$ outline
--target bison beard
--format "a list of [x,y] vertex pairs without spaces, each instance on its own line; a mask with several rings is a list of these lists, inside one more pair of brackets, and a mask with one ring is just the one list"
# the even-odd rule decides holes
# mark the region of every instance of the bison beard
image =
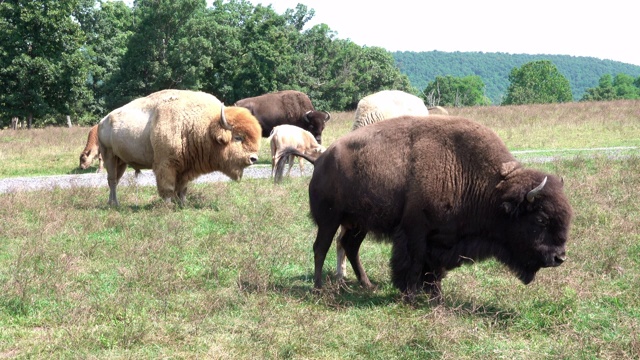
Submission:
[[454,117],[407,117],[388,120],[358,129],[336,140],[322,155],[314,159],[292,149],[283,150],[277,169],[284,165],[283,160],[289,155],[301,156],[316,165],[309,186],[310,212],[319,229],[314,243],[315,287],[322,288],[322,269],[327,253],[338,227],[344,228],[338,241],[342,246],[358,280],[364,287],[372,287],[359,258],[359,247],[368,232],[390,239],[393,247],[391,261],[392,283],[411,300],[418,292],[425,291],[440,300],[440,283],[448,271],[469,262],[495,258],[506,266],[525,284],[531,283],[540,268],[558,266],[565,261],[565,247],[572,215],[571,207],[564,193],[561,178],[533,169],[522,168],[493,131],[471,120]]

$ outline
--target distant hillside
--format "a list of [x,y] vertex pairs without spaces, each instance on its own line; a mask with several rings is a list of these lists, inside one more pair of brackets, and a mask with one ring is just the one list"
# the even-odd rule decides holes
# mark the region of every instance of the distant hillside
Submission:
[[580,100],[587,88],[596,87],[602,75],[607,74],[615,75],[622,73],[635,77],[640,76],[640,66],[589,57],[579,57],[564,55],[537,55],[475,52],[443,52],[439,51],[421,52],[405,52],[392,52],[397,65],[402,72],[408,76],[413,86],[420,90],[424,90],[429,82],[433,81],[436,76],[444,76],[449,75],[457,77],[472,75],[480,75],[486,86],[486,94],[491,100],[493,104],[500,104],[509,86],[508,76],[512,69],[532,61],[541,60],[550,60],[570,82],[574,100]]

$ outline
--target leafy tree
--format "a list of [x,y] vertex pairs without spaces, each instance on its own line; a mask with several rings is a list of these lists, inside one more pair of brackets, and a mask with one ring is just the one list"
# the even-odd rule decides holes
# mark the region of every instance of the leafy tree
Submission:
[[514,68],[509,75],[510,84],[508,88],[506,97],[502,103],[506,105],[517,104],[532,104],[559,103],[572,101],[572,95],[569,81],[560,73],[552,62],[547,60],[540,60],[527,63],[520,68]]
[[120,61],[119,70],[109,79],[107,100],[106,104],[108,108],[116,108],[128,102],[134,98],[147,95],[150,93],[164,89],[181,87],[177,79],[173,78],[172,70],[168,62],[168,55],[170,51],[170,45],[174,43],[181,27],[186,23],[199,11],[204,11],[206,4],[205,0],[137,0],[134,4],[133,13],[136,24],[134,32],[129,39],[126,52]]
[[43,121],[46,116],[50,119],[62,114],[76,115],[76,104],[84,102],[88,96],[83,87],[87,72],[87,62],[81,48],[83,35],[77,22],[73,19],[72,15],[79,5],[79,0],[60,1],[56,0],[0,0],[0,43],[2,47],[0,54],[0,86],[3,90],[0,94],[0,104],[3,112],[11,116],[27,117],[27,126],[31,128],[34,117]]
[[96,118],[102,116],[111,110],[106,106],[106,100],[109,90],[107,85],[114,74],[119,70],[120,62],[127,50],[127,44],[134,31],[133,10],[122,1],[107,1],[102,3],[96,8],[94,0],[82,0],[89,5],[81,8],[85,11],[79,12],[75,15],[86,35],[85,52],[90,61],[90,66],[86,84],[92,95],[93,100],[90,104],[86,104],[86,123],[96,123]]
[[437,76],[435,80],[429,83],[423,92],[423,96],[429,106],[445,106],[456,107],[465,106],[486,105],[490,105],[490,100],[484,95],[485,85],[481,78],[475,75],[462,77],[456,77],[448,75],[446,76]]
[[631,76],[624,74],[617,74],[614,79],[610,74],[605,74],[600,79],[597,87],[587,89],[581,101],[605,101],[621,99],[640,99],[640,86],[636,85],[640,82],[636,79]]
[[626,74],[618,74],[614,79],[613,84],[616,94],[616,99],[640,99],[640,88],[635,85],[634,82],[635,79],[633,77]]
[[584,101],[603,101],[612,100],[616,98],[616,94],[613,85],[612,76],[609,74],[605,74],[600,78],[598,87],[590,88],[586,89],[585,93],[581,100]]

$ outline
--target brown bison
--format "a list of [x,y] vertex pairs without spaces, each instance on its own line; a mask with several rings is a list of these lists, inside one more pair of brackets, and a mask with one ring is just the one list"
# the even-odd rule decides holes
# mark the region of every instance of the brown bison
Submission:
[[[440,299],[440,282],[447,272],[465,263],[493,257],[505,264],[525,284],[531,283],[540,268],[558,266],[565,261],[565,247],[573,211],[564,193],[562,180],[553,175],[522,167],[495,133],[487,127],[468,119],[443,116],[414,117],[406,116],[362,127],[336,140],[315,162],[315,168],[309,186],[310,212],[319,229],[313,246],[315,261],[315,288],[322,287],[322,266],[336,230],[342,225],[343,231],[339,240],[362,286],[372,287],[359,258],[359,247],[368,232],[392,239],[391,271],[393,284],[411,299],[419,291],[428,291],[435,298]],[[311,160],[308,156],[291,149],[282,151],[282,159],[292,154]],[[276,167],[285,166],[281,160]]]
[[311,132],[318,142],[321,143],[321,136],[326,123],[331,117],[329,113],[325,111],[316,111],[309,97],[302,92],[291,90],[278,91],[254,97],[242,99],[236,102],[235,105],[249,109],[257,119],[262,129],[262,137],[269,137],[272,129],[276,126],[286,124],[294,125]]
[[112,112],[100,121],[98,135],[102,154],[107,172],[110,191],[109,204],[117,205],[116,187],[128,164],[136,170],[152,168],[155,175],[159,195],[168,202],[175,198],[182,204],[185,199],[188,183],[202,174],[220,171],[234,180],[241,179],[244,168],[257,162],[260,143],[260,127],[257,121],[246,109],[237,107],[226,107],[212,95],[201,92],[181,90],[164,90],[136,100]]
[[99,151],[98,130],[98,125],[94,125],[90,130],[88,136],[86,145],[84,149],[81,153],[79,159],[79,167],[84,170],[88,168],[96,158],[99,162],[99,166],[96,172],[98,173],[103,170],[103,160],[101,155]]

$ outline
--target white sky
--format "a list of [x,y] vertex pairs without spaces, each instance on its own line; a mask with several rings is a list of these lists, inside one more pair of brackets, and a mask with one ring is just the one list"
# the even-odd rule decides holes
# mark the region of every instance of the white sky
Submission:
[[514,54],[543,54],[584,56],[613,60],[640,66],[640,29],[638,21],[638,3],[634,0],[581,1],[563,0],[540,0],[534,1],[500,0],[342,0],[249,0],[253,4],[271,5],[279,15],[301,3],[316,11],[308,26],[324,23],[342,39],[348,39],[361,46],[378,46],[390,51],[430,51],[435,50],[448,52],[461,51],[498,52]]

